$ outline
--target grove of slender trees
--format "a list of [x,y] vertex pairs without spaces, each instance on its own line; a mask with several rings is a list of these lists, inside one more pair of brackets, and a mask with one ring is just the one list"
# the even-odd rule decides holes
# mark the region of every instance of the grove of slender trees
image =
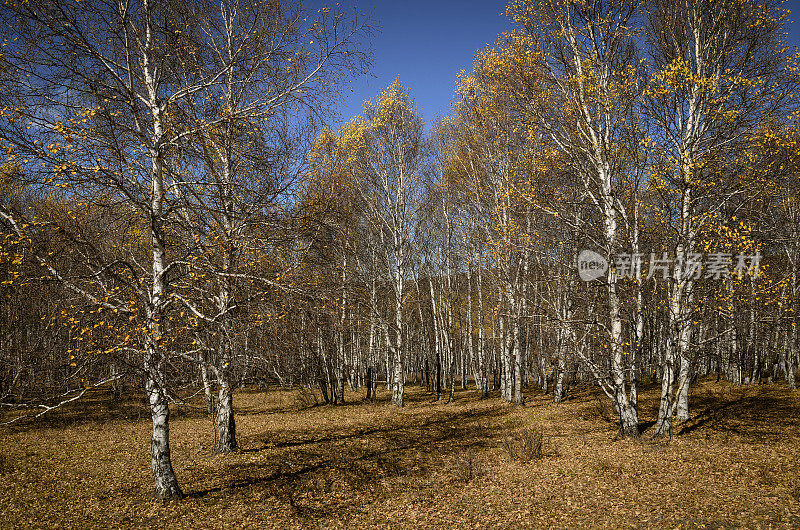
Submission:
[[[652,436],[667,436],[692,416],[691,387],[702,376],[744,385],[778,381],[795,391],[800,351],[800,167],[800,54],[786,45],[787,11],[778,0],[512,0],[506,9],[515,29],[476,54],[472,69],[457,78],[450,112],[426,125],[409,88],[397,80],[366,103],[362,114],[334,128],[337,96],[349,80],[368,71],[373,20],[342,6],[312,10],[289,1],[29,0],[6,2],[0,11],[6,31],[0,64],[0,266],[0,404],[15,422],[40,416],[97,388],[140,393],[152,416],[151,462],[156,494],[164,499],[183,495],[169,455],[169,407],[203,396],[215,426],[216,451],[236,451],[235,390],[242,385],[278,385],[299,390],[305,398],[339,405],[355,394],[372,401],[385,388],[393,405],[403,407],[406,385],[418,384],[446,403],[468,388],[521,406],[532,393],[548,393],[560,404],[576,385],[595,385],[613,408],[622,437],[642,435],[641,385],[661,388]],[[587,266],[599,268],[590,280],[582,274]]]

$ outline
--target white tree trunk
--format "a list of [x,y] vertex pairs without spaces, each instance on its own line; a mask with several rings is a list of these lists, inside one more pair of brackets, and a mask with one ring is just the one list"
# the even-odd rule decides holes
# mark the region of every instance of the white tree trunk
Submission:
[[238,450],[238,443],[236,437],[236,433],[235,418],[233,410],[233,392],[226,378],[221,378],[218,395],[217,414],[216,422],[217,430],[217,452],[226,453]]
[[167,400],[159,385],[152,377],[148,377],[145,386],[148,396],[152,419],[151,458],[151,467],[154,479],[156,497],[162,499],[178,498],[183,496],[171,463],[171,459],[169,435],[169,419],[170,413]]

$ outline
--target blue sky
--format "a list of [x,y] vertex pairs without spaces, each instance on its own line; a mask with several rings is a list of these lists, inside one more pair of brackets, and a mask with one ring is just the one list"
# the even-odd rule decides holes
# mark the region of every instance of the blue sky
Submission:
[[373,38],[374,60],[372,73],[351,83],[350,91],[345,93],[341,115],[346,120],[362,111],[364,100],[372,98],[396,78],[409,89],[426,122],[430,123],[436,115],[447,113],[453,95],[458,72],[463,69],[470,70],[475,52],[496,40],[499,34],[510,29],[510,20],[504,15],[506,0],[428,0],[362,1],[357,4],[361,10],[371,16],[380,27]]
[[[428,125],[438,115],[446,114],[453,97],[457,74],[462,69],[470,70],[475,52],[496,41],[501,32],[511,30],[511,21],[505,15],[506,0],[382,0],[370,2],[363,0],[357,3],[360,10],[370,15],[380,27],[372,41],[375,56],[372,74],[353,81],[344,96],[344,104],[340,111],[342,118],[346,120],[361,112],[364,100],[372,98],[396,78],[409,88]],[[789,26],[789,45],[800,46],[800,24],[792,22]],[[800,20],[800,0],[790,0],[785,4],[792,12],[791,20]],[[331,3],[320,0],[312,0],[312,5],[323,5]]]

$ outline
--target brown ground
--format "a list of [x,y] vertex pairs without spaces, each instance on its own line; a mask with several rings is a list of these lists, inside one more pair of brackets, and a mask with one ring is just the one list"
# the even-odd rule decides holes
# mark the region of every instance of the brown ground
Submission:
[[[556,405],[537,394],[522,408],[502,404],[498,399],[480,400],[474,392],[459,392],[456,404],[433,403],[420,389],[409,388],[408,406],[401,411],[381,403],[303,408],[296,392],[238,393],[236,403],[241,451],[228,456],[209,453],[213,440],[210,420],[198,412],[175,411],[171,428],[173,461],[187,500],[165,503],[152,500],[148,450],[150,424],[145,409],[133,401],[116,405],[100,394],[79,407],[55,413],[43,423],[0,429],[0,478],[0,528],[151,527],[220,528],[384,526],[415,527],[668,527],[673,528],[800,527],[800,393],[789,394],[780,385],[740,387],[706,382],[695,386],[692,401],[695,418],[670,440],[652,441],[648,430],[640,441],[616,441],[614,425],[607,420],[611,407],[591,390],[578,391],[566,404]],[[509,437],[530,426],[545,432],[545,458],[527,463],[511,459],[505,442]],[[654,418],[656,388],[643,392],[642,419]]]

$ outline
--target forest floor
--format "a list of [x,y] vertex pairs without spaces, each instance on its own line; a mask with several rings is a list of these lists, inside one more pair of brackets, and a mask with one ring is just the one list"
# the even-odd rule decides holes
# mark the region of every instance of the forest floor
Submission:
[[[661,528],[800,527],[800,392],[789,393],[780,385],[735,386],[707,381],[692,388],[693,417],[672,439],[653,440],[651,422],[640,440],[618,440],[609,403],[592,389],[579,390],[560,406],[530,388],[526,407],[506,405],[496,398],[481,399],[475,391],[458,392],[454,403],[435,402],[422,388],[408,387],[407,406],[400,410],[386,405],[386,391],[377,404],[359,403],[360,394],[348,394],[351,404],[307,407],[296,391],[238,392],[235,403],[240,451],[226,455],[212,454],[213,434],[210,419],[200,411],[176,407],[171,421],[172,459],[187,499],[170,502],[154,501],[149,463],[150,420],[142,401],[114,401],[99,391],[82,404],[53,413],[38,423],[1,428],[0,528],[152,527],[156,528],[373,527],[650,527]],[[529,461],[518,459],[520,434],[529,429],[543,433],[543,456]],[[642,420],[654,419],[658,389],[652,386],[641,393]]]

